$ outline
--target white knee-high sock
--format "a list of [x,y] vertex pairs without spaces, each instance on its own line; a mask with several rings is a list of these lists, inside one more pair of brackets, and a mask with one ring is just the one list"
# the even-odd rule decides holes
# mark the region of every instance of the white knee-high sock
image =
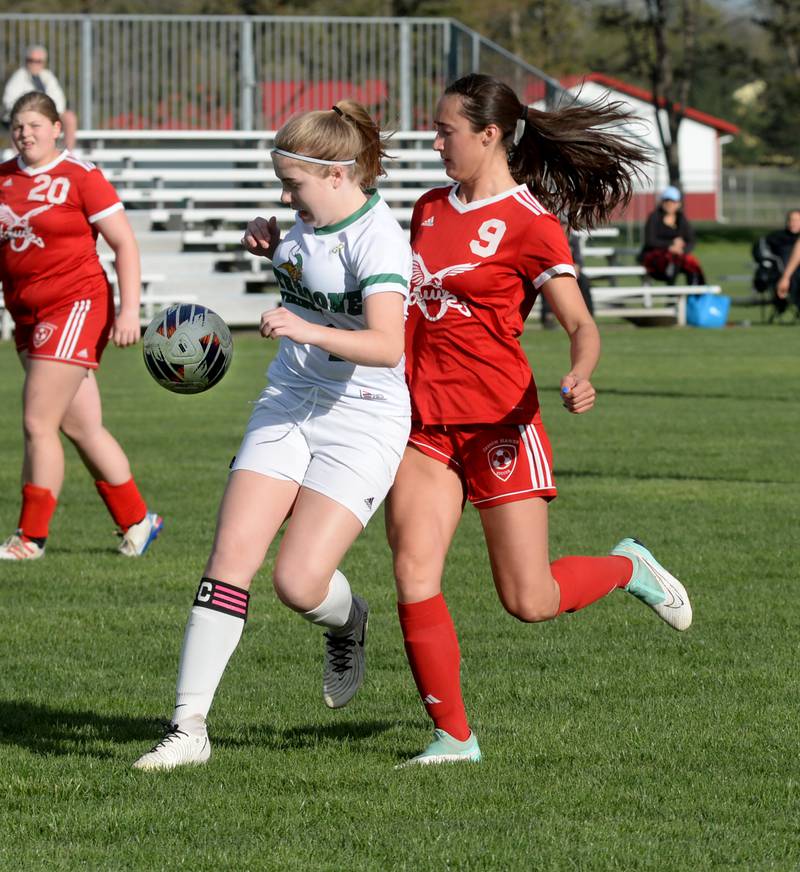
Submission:
[[309,621],[335,631],[344,627],[348,624],[354,606],[352,593],[346,577],[337,568],[332,576],[326,596],[318,606],[307,612],[303,613],[303,617]]
[[173,723],[180,723],[188,718],[198,716],[205,720],[228,661],[239,643],[247,615],[249,591],[209,578],[202,578],[186,628],[179,666],[175,708],[172,718]]

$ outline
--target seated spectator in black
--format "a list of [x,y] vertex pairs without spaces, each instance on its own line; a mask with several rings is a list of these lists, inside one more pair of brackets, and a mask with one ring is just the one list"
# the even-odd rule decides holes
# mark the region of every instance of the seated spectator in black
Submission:
[[695,234],[688,220],[682,212],[682,197],[680,192],[675,186],[669,186],[662,192],[658,208],[651,213],[646,222],[644,230],[644,244],[640,259],[648,274],[658,280],[674,284],[680,274],[685,274],[688,285],[704,285],[706,281],[701,265],[695,256],[691,254],[695,241]]
[[784,309],[778,307],[779,311],[784,311],[789,298],[796,308],[800,317],[800,235],[799,233],[786,261],[784,271],[776,287],[776,292],[778,299],[784,302]]
[[[781,313],[785,311],[790,300],[800,312],[800,248],[797,244],[800,237],[800,209],[795,209],[788,212],[784,229],[773,232],[767,235],[764,241],[769,249],[780,262],[780,266],[783,272],[776,286],[776,298],[775,303],[777,311]],[[797,257],[793,258],[796,249]]]
[[4,124],[8,124],[11,110],[18,98],[29,92],[38,91],[47,94],[53,101],[59,114],[64,137],[64,143],[67,149],[74,150],[76,142],[77,126],[77,116],[73,111],[66,108],[66,98],[58,79],[47,67],[47,50],[43,45],[35,44],[27,47],[25,54],[25,65],[17,69],[7,81],[2,98]]

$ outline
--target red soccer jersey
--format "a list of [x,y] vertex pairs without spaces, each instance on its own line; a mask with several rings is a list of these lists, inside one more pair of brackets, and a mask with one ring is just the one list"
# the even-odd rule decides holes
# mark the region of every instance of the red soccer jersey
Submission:
[[431,190],[417,202],[412,219],[411,238],[414,255],[406,337],[407,376],[411,393],[413,419],[427,424],[529,423],[538,411],[538,399],[531,369],[518,340],[541,284],[557,275],[575,275],[569,244],[558,221],[523,185],[491,198],[467,204],[458,201],[455,186]]
[[97,279],[105,275],[96,253],[97,231],[92,224],[124,207],[113,187],[93,164],[79,160],[67,152],[62,152],[52,164],[34,169],[28,167],[17,157],[0,164],[0,278],[6,300],[12,312],[30,313],[59,301],[67,303],[85,295],[87,286],[97,288]]

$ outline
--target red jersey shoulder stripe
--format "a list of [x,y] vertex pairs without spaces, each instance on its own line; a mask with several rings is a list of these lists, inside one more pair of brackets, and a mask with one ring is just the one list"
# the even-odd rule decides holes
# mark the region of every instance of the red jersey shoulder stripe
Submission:
[[535,197],[527,191],[521,191],[513,194],[514,199],[523,206],[534,214],[538,215],[549,214],[547,211]]
[[526,195],[530,200],[536,207],[544,212],[548,212],[549,211],[541,202],[530,190],[526,190]]
[[78,166],[82,168],[88,172],[96,169],[96,165],[89,161],[83,161],[69,154],[65,159],[65,161]]

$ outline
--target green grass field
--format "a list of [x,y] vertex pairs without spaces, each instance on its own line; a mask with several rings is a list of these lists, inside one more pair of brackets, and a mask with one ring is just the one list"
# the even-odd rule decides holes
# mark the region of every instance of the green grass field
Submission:
[[[163,774],[136,773],[129,764],[159,736],[159,720],[170,715],[183,626],[212,536],[216,506],[252,400],[261,386],[270,346],[253,335],[237,335],[234,365],[223,383],[206,395],[176,398],[145,375],[139,350],[109,350],[100,376],[108,424],[129,452],[146,498],[167,519],[163,536],[141,561],[116,556],[111,523],[73,451],[68,449],[68,475],[43,562],[0,565],[0,868],[11,870],[656,870],[798,870],[800,861],[797,524],[798,520],[799,329],[781,326],[703,331],[604,325],[596,411],[578,418],[563,412],[556,393],[568,359],[564,335],[531,329],[523,340],[538,377],[546,421],[555,447],[560,496],[552,508],[552,555],[607,552],[621,536],[638,535],[692,593],[696,624],[685,634],[674,633],[636,600],[618,591],[582,613],[532,627],[505,615],[494,594],[475,510],[467,510],[448,564],[445,590],[462,639],[464,695],[486,759],[480,766],[394,771],[395,764],[424,747],[430,730],[407,668],[395,612],[390,562],[380,515],[351,550],[343,569],[372,605],[368,680],[357,701],[340,712],[327,711],[320,698],[322,642],[319,632],[279,605],[271,591],[267,564],[255,584],[249,624],[210,714],[214,755],[208,767]],[[1,343],[0,520],[3,536],[12,531],[18,514],[20,376],[11,346]]]

